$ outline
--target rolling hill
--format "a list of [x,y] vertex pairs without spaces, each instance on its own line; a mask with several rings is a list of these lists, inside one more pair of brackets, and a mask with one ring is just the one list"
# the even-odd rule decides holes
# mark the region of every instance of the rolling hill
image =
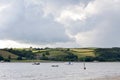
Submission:
[[16,59],[18,56],[14,54],[7,51],[1,50],[0,51],[0,56],[2,56],[4,58],[8,58],[9,56],[13,59]]
[[0,52],[0,56],[1,56],[6,59],[11,58],[11,60],[40,60],[55,61],[84,61],[82,60],[89,61],[120,61],[120,48],[13,48],[11,49],[1,49]]

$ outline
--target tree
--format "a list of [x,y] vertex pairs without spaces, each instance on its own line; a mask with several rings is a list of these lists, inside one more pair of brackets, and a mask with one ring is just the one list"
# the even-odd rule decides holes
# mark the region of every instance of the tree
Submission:
[[67,50],[68,51],[70,51],[69,47]]
[[18,56],[17,60],[22,60],[22,57],[20,56]]
[[11,55],[10,56],[9,54],[8,59],[11,60]]
[[39,58],[42,60],[48,60],[48,57],[43,53],[41,57]]
[[89,62],[94,61],[94,57],[90,56],[87,56],[83,59],[85,59],[85,61]]
[[0,61],[5,59],[0,55]]
[[47,50],[45,54],[47,55],[51,55],[50,54]]

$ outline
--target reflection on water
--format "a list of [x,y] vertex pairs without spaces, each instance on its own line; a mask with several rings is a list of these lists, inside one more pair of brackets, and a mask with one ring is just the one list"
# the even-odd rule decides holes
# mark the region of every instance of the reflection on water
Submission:
[[[83,63],[74,63],[70,65],[69,65],[66,63],[42,63],[39,65],[32,65],[32,63],[0,63],[0,80],[78,80],[93,79],[99,77],[109,76],[120,75],[120,64],[119,62],[117,63],[86,63],[86,68],[88,69],[84,70],[83,68],[83,66],[84,68]],[[59,67],[53,67],[50,65],[59,65]]]

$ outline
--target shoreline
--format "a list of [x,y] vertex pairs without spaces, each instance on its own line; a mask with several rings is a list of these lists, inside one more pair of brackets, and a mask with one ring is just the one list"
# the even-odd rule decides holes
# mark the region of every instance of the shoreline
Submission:
[[90,80],[120,80],[120,75],[118,76],[119,75],[115,76],[106,76],[99,78],[91,79],[87,79]]

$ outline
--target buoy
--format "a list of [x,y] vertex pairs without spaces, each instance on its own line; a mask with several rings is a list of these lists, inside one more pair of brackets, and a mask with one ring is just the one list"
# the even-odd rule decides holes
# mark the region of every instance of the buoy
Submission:
[[85,59],[83,64],[84,66],[84,70],[86,70],[85,63]]
[[86,67],[84,67],[84,70],[86,70]]

